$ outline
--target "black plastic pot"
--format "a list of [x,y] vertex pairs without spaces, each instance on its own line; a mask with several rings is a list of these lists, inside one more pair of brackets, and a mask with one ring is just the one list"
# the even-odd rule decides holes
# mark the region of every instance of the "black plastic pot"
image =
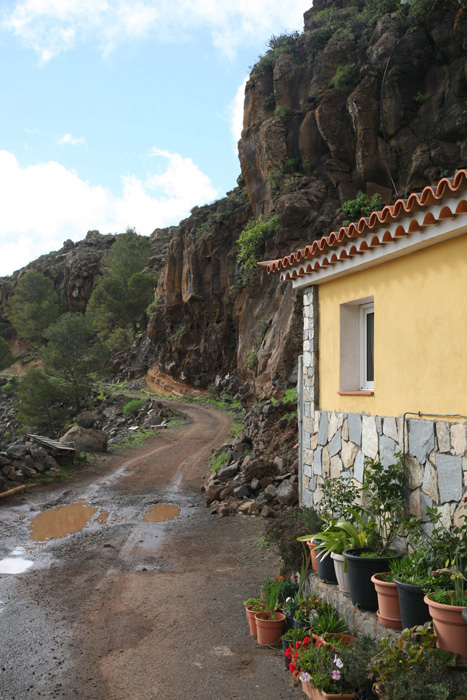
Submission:
[[288,648],[288,647],[293,645],[293,643],[287,640],[282,639],[281,641],[282,643],[282,647],[284,655],[284,659],[285,669],[289,671],[289,665],[291,661],[286,655],[285,657],[285,653]]
[[293,620],[293,628],[296,629],[306,628],[310,626],[310,623],[306,621],[300,620],[294,617]]
[[337,580],[335,572],[334,563],[330,555],[324,556],[319,548],[317,550],[318,574],[319,578],[324,582],[330,584],[337,584]]
[[398,554],[381,557],[361,557],[360,554],[364,552],[371,552],[371,548],[365,548],[356,548],[344,550],[343,555],[347,561],[350,595],[353,604],[363,609],[375,612],[378,608],[378,603],[376,591],[371,579],[374,574],[384,572],[389,570],[389,562],[402,556]]
[[285,626],[284,626],[286,631],[290,629],[294,629],[294,620],[293,616],[285,614]]
[[425,594],[421,586],[406,583],[399,580],[399,575],[395,575],[393,579],[397,585],[400,605],[402,629],[410,628],[417,625],[421,625],[431,620],[428,606],[424,601]]
[[466,622],[467,624],[467,608],[464,608],[462,612],[462,615],[464,619]]

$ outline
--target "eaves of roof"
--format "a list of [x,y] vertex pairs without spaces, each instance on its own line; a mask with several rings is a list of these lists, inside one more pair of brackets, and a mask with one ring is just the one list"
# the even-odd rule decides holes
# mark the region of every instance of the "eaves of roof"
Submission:
[[389,259],[410,253],[422,248],[467,232],[467,170],[461,168],[453,178],[442,178],[436,186],[426,186],[421,193],[413,193],[405,200],[400,199],[367,217],[363,217],[357,222],[341,228],[282,258],[261,263],[271,273],[279,272],[282,280],[293,280],[296,287],[317,283],[357,271]]

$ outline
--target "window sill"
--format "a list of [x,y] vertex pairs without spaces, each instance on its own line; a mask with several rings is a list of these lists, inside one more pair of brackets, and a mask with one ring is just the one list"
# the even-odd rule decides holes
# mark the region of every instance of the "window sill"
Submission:
[[371,390],[355,390],[353,391],[337,391],[338,395],[345,396],[373,396],[375,391]]

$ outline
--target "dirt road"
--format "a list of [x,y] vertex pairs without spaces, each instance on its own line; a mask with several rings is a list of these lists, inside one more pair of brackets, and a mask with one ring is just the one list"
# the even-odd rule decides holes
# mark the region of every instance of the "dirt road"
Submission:
[[[265,575],[278,572],[277,562],[257,549],[260,522],[246,517],[217,518],[210,516],[199,488],[208,472],[210,450],[222,443],[229,431],[230,419],[214,409],[182,403],[175,406],[187,416],[187,423],[159,433],[144,446],[113,454],[81,469],[66,483],[38,487],[25,494],[7,499],[0,505],[0,568],[5,559],[27,568],[21,574],[0,573],[0,700],[62,699],[69,700],[218,700],[222,698],[264,700],[299,697],[301,692],[290,687],[280,650],[260,647],[248,633],[242,601],[256,592]],[[73,529],[62,517],[73,503],[79,517],[91,518],[83,528],[66,536],[49,528]],[[147,521],[157,504],[163,522]],[[32,536],[43,538],[43,544],[31,539],[30,525],[38,528]]]

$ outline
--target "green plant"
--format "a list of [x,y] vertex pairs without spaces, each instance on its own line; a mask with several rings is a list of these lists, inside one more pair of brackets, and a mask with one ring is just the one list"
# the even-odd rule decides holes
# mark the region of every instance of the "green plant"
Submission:
[[323,528],[323,523],[315,509],[297,506],[277,514],[276,518],[266,525],[265,532],[265,537],[268,542],[277,546],[279,554],[282,560],[281,572],[285,575],[299,571],[305,558],[310,557],[304,546],[295,539],[304,532],[318,532]]
[[124,415],[129,415],[136,416],[144,408],[148,401],[147,399],[133,399],[124,405],[122,410]]
[[273,397],[270,399],[273,405],[277,405],[279,403],[287,403],[292,402],[296,403],[298,400],[298,393],[297,388],[293,387],[286,390],[281,398],[277,399]]
[[275,613],[277,606],[278,608],[279,597],[282,585],[282,580],[279,578],[272,580],[268,577],[267,577],[263,586],[264,595],[265,609],[270,612],[271,620],[275,620]]
[[298,641],[302,641],[309,635],[309,631],[305,628],[300,628],[298,629],[289,629],[282,635],[281,639],[289,642],[294,643]]
[[265,110],[269,110],[274,109],[276,105],[274,93],[272,92],[264,98],[263,103],[263,107]]
[[327,633],[340,634],[348,634],[348,628],[344,619],[338,615],[337,611],[333,607],[328,610],[324,611],[320,614],[313,616],[311,623],[311,628],[313,633],[320,636]]
[[282,170],[273,170],[268,172],[268,178],[271,184],[272,189],[274,190],[278,190],[280,186],[280,181],[283,176],[283,174]]
[[237,241],[239,248],[237,259],[240,266],[244,269],[250,270],[255,267],[264,248],[265,241],[277,234],[280,229],[280,221],[278,216],[274,214],[264,218],[262,215],[255,221],[251,221],[241,233]]
[[258,353],[258,349],[259,348],[255,347],[249,350],[247,354],[245,364],[248,369],[253,371],[255,369]]
[[[362,513],[356,512],[357,520],[359,517],[358,528],[352,523],[342,520],[332,522],[329,526],[331,529],[320,532],[314,535],[314,541],[320,543],[314,548],[319,548],[320,553],[323,558],[333,553],[341,555],[345,549],[363,547],[367,545],[365,529],[368,521]],[[344,572],[347,572],[347,559],[344,560]],[[306,536],[308,540],[311,536]]]
[[404,467],[402,463],[400,453],[397,462],[391,465],[383,466],[379,460],[366,460],[365,480],[361,490],[363,495],[365,505],[373,517],[375,525],[368,533],[367,540],[369,545],[380,557],[390,550],[397,536],[402,535],[406,528],[405,524],[409,522],[409,514],[405,502],[405,493],[403,484],[404,478]]
[[285,121],[291,118],[294,113],[293,109],[284,105],[277,105],[274,111],[274,118],[280,120]]
[[245,606],[250,606],[252,610],[259,611],[265,610],[264,609],[264,599],[261,597],[252,597],[245,600],[244,603]]
[[227,460],[228,455],[227,451],[222,451],[219,455],[214,455],[211,459],[211,472],[217,474],[220,470],[225,464]]
[[348,65],[338,66],[334,75],[330,82],[333,87],[342,91],[346,91],[354,87],[356,84],[358,76],[358,67],[354,64],[346,64]]
[[422,626],[404,630],[399,637],[388,637],[381,640],[378,645],[379,652],[371,659],[368,670],[371,678],[378,687],[378,697],[382,700],[412,700],[419,697],[428,700],[446,700],[456,688],[447,671],[446,664],[454,665],[454,656],[436,648],[436,640],[429,622]]
[[414,101],[419,104],[423,104],[428,98],[428,95],[425,94],[419,91],[420,92],[417,92],[413,98]]
[[379,193],[375,193],[371,198],[361,191],[359,191],[356,198],[352,200],[348,200],[342,204],[342,211],[350,217],[350,221],[355,221],[364,216],[369,216],[374,211],[381,210],[384,204],[381,196]]
[[298,677],[303,683],[311,682],[313,687],[328,694],[340,694],[351,693],[352,689],[346,677],[347,667],[340,655],[340,651],[336,651],[334,647],[324,644],[320,646],[315,645],[311,648],[302,648],[298,650],[297,658],[295,660],[295,666]]
[[297,57],[297,46],[300,35],[296,30],[295,32],[286,33],[279,35],[274,35],[265,43],[268,48],[266,53],[260,56],[256,65],[260,68],[268,68],[282,53],[289,53],[296,57]]

